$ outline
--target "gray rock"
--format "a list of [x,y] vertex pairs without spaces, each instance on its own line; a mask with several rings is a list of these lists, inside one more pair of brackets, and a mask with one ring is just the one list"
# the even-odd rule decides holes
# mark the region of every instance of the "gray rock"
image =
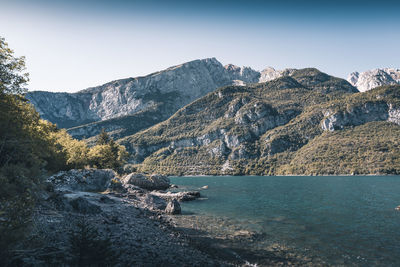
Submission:
[[232,80],[236,81],[236,84],[241,85],[243,85],[249,83],[255,83],[259,81],[260,74],[259,72],[254,70],[249,67],[239,67],[232,64],[229,64],[223,67],[227,70],[227,71],[229,75]]
[[[203,96],[219,87],[234,84],[239,80],[245,83],[258,82],[260,73],[247,67],[240,68],[232,65],[224,66],[214,58],[196,60],[176,66],[142,77],[130,78],[113,81],[100,86],[90,88],[74,93],[57,93],[36,91],[29,92],[26,96],[35,107],[42,117],[64,128],[74,128],[69,130],[70,134],[77,138],[87,138],[99,134],[103,127],[109,132],[121,130],[122,124],[96,126],[96,122],[132,115],[151,109],[158,105],[163,104],[165,99],[174,100],[169,102],[162,111],[158,113],[158,118],[154,119],[153,124],[168,118],[180,108],[198,98]],[[152,125],[141,125],[146,128]],[[152,115],[156,117],[157,113]]]
[[164,199],[168,201],[171,201],[175,199],[179,201],[191,201],[196,199],[200,197],[200,192],[196,191],[188,191],[172,193],[173,192],[160,192],[154,191],[150,193],[151,195],[159,197]]
[[88,214],[97,214],[102,212],[101,208],[97,205],[94,204],[90,202],[86,199],[82,197],[78,197],[69,201],[69,204],[72,206],[73,210],[79,213]]
[[354,107],[350,110],[342,111],[334,113],[327,111],[325,112],[326,118],[321,122],[321,126],[324,131],[334,131],[342,128],[346,126],[357,126],[368,122],[377,121],[389,121],[400,125],[400,109],[395,109],[393,105],[387,103],[382,101],[383,102],[368,102],[363,105]]
[[167,202],[162,198],[151,194],[146,194],[144,198],[142,199],[142,203],[143,207],[150,210],[154,210],[163,211],[165,210],[167,206]]
[[273,80],[279,78],[283,76],[289,76],[295,72],[297,70],[295,69],[291,69],[275,70],[275,69],[271,67],[267,67],[267,68],[261,71],[260,73],[260,77],[258,82],[262,83],[265,82]]
[[171,214],[181,214],[181,207],[178,201],[174,199],[170,201],[169,201],[165,210],[166,213]]
[[123,178],[123,183],[128,184],[134,185],[147,190],[164,190],[170,187],[170,181],[168,177],[162,175],[154,174],[150,175],[152,176],[146,176],[142,174],[130,173],[132,174],[129,174]]
[[110,169],[87,169],[81,170],[74,169],[67,171],[62,171],[48,178],[47,181],[53,184],[55,189],[60,190],[85,191],[89,191],[96,192],[105,191],[110,186],[111,180],[117,175],[114,171]]
[[183,201],[191,201],[196,199],[200,197],[200,192],[196,191],[191,191],[187,192],[180,192],[183,193],[181,197],[179,198],[178,199],[178,200]]

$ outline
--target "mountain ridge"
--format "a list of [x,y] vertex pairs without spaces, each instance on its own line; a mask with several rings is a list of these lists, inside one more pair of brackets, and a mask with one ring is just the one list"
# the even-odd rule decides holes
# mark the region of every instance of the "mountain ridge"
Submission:
[[[330,76],[315,69],[309,68],[295,71],[292,76],[284,76],[266,83],[243,86],[226,86],[218,89],[182,108],[167,120],[145,130],[119,140],[131,153],[131,161],[139,170],[147,172],[161,172],[172,175],[200,175],[247,174],[263,175],[300,174],[393,173],[392,166],[397,174],[400,170],[400,161],[392,164],[385,158],[363,170],[347,162],[341,164],[340,159],[332,158],[336,165],[329,165],[331,169],[313,168],[313,164],[300,168],[293,159],[314,145],[318,147],[325,141],[324,136],[335,135],[330,139],[339,138],[348,143],[345,133],[355,129],[352,133],[356,135],[353,142],[364,148],[360,153],[377,157],[375,149],[388,146],[393,159],[400,160],[399,150],[394,149],[398,146],[398,141],[393,142],[400,131],[400,86],[388,86],[375,89],[365,93],[360,93],[345,80]],[[370,135],[368,127],[379,137],[378,127],[389,130],[388,136],[370,140],[371,148],[363,146],[363,139]],[[340,141],[323,155],[335,154],[341,147]],[[359,156],[347,151],[356,163],[360,160]],[[381,170],[376,164],[383,164]],[[342,164],[349,164],[342,168]]]
[[[155,72],[144,76],[114,80],[99,86],[91,87],[72,93],[55,93],[43,91],[28,92],[26,96],[35,107],[42,117],[56,124],[62,128],[69,128],[69,133],[76,138],[81,139],[89,138],[100,133],[102,128],[115,133],[114,137],[119,138],[124,132],[131,134],[152,125],[143,123],[138,127],[120,123],[124,118],[131,117],[133,121],[143,118],[152,118],[148,121],[156,123],[166,119],[181,107],[202,96],[222,86],[233,84],[241,84],[258,83],[262,74],[248,67],[240,67],[230,64],[224,66],[215,58],[200,59],[170,67],[164,70]],[[129,129],[125,131],[124,127]],[[116,119],[114,124],[113,119]]]
[[[239,67],[232,64],[222,65],[215,57],[190,61],[159,71],[143,76],[119,79],[97,86],[87,88],[74,93],[55,93],[43,91],[28,92],[27,97],[43,118],[55,123],[62,128],[67,128],[69,133],[74,137],[80,139],[90,139],[100,133],[102,129],[110,133],[113,138],[118,139],[130,135],[147,128],[167,119],[180,108],[222,86],[231,85],[245,86],[250,84],[265,83],[281,77],[294,75],[299,70],[291,68],[280,70],[268,67],[259,72],[249,67]],[[386,69],[361,73],[352,73],[347,80],[360,90],[364,90],[364,86],[371,87],[388,84],[395,84],[395,78],[400,82],[400,70],[397,75],[396,69]],[[384,77],[395,77],[389,79],[378,79],[377,75],[382,72],[390,72]],[[322,73],[319,79],[324,79]]]
[[[343,174],[400,173],[400,162],[398,134],[400,134],[400,86],[390,86],[377,88],[366,93],[349,92],[342,94],[330,91],[328,95],[311,90],[307,96],[307,88],[287,88],[275,86],[287,78],[283,77],[275,81],[277,83],[268,88],[264,85],[255,85],[249,88],[241,86],[226,86],[184,107],[166,121],[131,136],[119,140],[131,153],[135,165],[139,170],[149,172],[161,172],[171,175],[244,175]],[[299,157],[308,158],[308,163],[303,166],[298,165]],[[352,143],[359,152],[353,153],[348,148]],[[311,151],[318,157],[310,157],[304,151]],[[260,91],[264,94],[262,99],[257,97]],[[334,122],[332,127],[327,127],[330,122]],[[363,162],[363,158],[368,158],[368,162]],[[326,143],[326,138],[332,141]],[[348,145],[342,147],[342,142]],[[322,89],[317,85],[316,90]],[[342,162],[341,157],[347,158]],[[379,132],[380,127],[384,132]]]

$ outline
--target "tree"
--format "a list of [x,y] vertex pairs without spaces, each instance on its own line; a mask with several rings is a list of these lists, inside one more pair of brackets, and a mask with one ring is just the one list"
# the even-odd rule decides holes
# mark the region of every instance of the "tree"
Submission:
[[98,144],[91,148],[88,153],[89,162],[91,166],[98,168],[110,168],[116,170],[123,166],[128,155],[124,146],[117,144],[103,129],[98,137],[96,144]]
[[105,128],[103,128],[98,136],[96,143],[98,145],[105,145],[109,143],[110,142],[110,138],[108,134],[104,129]]
[[28,90],[24,87],[29,80],[29,76],[28,73],[23,73],[25,70],[25,57],[14,57],[14,52],[8,47],[8,43],[6,43],[4,38],[0,37],[0,94],[23,94]]
[[[63,163],[64,165],[63,167],[59,166],[59,169],[63,168],[66,169],[70,169],[72,168],[79,169],[83,168],[90,163],[88,163],[88,155],[89,149],[87,145],[84,141],[80,141],[73,138],[67,133],[65,129],[61,129],[63,130],[58,130],[52,133],[50,136],[54,144],[54,154],[60,157],[64,157],[64,160],[57,160],[56,163]],[[51,161],[48,162],[51,163]]]
[[88,222],[84,216],[77,221],[75,228],[69,233],[69,251],[72,257],[71,265],[76,266],[113,266],[117,262],[118,254],[113,250],[113,246],[110,238],[105,238],[103,239],[97,229]]
[[37,126],[39,122],[39,115],[25,100],[21,95],[27,90],[23,87],[28,80],[28,74],[22,73],[25,68],[24,57],[17,58],[13,56],[13,52],[5,41],[4,38],[0,37],[0,238],[0,266],[7,257],[8,249],[23,235],[30,218],[34,203],[34,188],[39,176],[38,172],[43,162],[37,150],[41,141]]

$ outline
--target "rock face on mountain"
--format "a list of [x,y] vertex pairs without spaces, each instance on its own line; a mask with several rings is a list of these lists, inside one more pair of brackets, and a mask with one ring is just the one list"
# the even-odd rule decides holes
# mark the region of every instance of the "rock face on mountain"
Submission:
[[87,138],[98,134],[103,128],[117,138],[134,133],[140,130],[151,126],[166,119],[183,106],[222,86],[234,84],[243,84],[259,82],[260,73],[248,67],[239,67],[232,65],[224,66],[214,58],[208,59],[191,61],[171,68],[142,77],[124,79],[113,81],[109,83],[74,93],[29,92],[26,96],[35,107],[42,117],[54,123],[63,128],[71,128],[68,133],[77,138]]
[[[318,173],[326,167],[330,174],[338,174],[351,173],[355,167],[359,173],[363,171],[380,172],[400,172],[400,155],[397,148],[397,135],[400,131],[400,86],[385,86],[361,93],[345,80],[333,77],[314,69],[300,69],[280,78],[264,83],[253,84],[246,86],[226,86],[206,95],[181,109],[167,120],[143,131],[119,140],[131,154],[130,162],[144,172],[157,172],[176,175],[201,174],[275,174],[303,174]],[[348,143],[352,142],[363,147],[359,153],[341,152],[341,142]],[[393,152],[393,159],[398,160],[399,164],[388,161],[385,155],[375,152],[380,150]],[[381,157],[382,162],[372,163],[363,169],[361,163],[368,164],[363,159]],[[319,163],[312,168],[306,165],[300,166],[296,161],[305,160],[313,164],[313,160]],[[314,146],[320,146],[322,150],[313,150],[314,156],[310,158],[306,152]],[[324,144],[325,137],[331,138],[331,143]],[[380,137],[371,140],[371,132]],[[335,164],[328,164],[330,157]],[[386,130],[380,134],[379,127]],[[365,139],[370,142],[367,147]],[[344,156],[350,159],[344,161]],[[333,139],[337,135],[338,141]]]
[[243,86],[255,83],[263,83],[284,76],[291,76],[296,70],[292,69],[276,70],[270,67],[260,72],[254,70],[249,67],[240,67],[230,64],[224,66],[214,58],[196,60],[176,66],[142,77],[124,79],[113,81],[103,85],[83,90],[76,93],[55,93],[38,91],[34,92],[29,92],[26,96],[35,107],[42,117],[56,124],[60,127],[68,129],[69,134],[78,139],[87,139],[97,135],[104,129],[115,139],[131,135],[167,119],[179,109],[193,101],[222,86],[231,85],[238,85]]
[[344,111],[340,111],[333,114],[327,113],[328,117],[322,121],[322,129],[325,130],[334,131],[340,129],[342,129],[346,126],[356,126],[364,124],[368,122],[377,121],[389,121],[400,125],[400,108],[396,108],[391,104],[386,103],[384,100],[380,102],[369,102],[353,107],[349,110]]
[[400,69],[388,68],[384,68],[382,69],[374,69],[359,73],[360,72],[354,72],[349,75],[347,79],[353,86],[357,87],[359,91],[364,92],[377,87],[385,85],[389,85],[400,84]]
[[27,97],[40,113],[42,117],[56,123],[61,127],[68,127],[79,125],[88,122],[99,121],[127,115],[131,115],[137,112],[159,104],[167,99],[172,97],[175,111],[184,105],[223,85],[231,84],[232,80],[224,67],[214,58],[197,60],[169,68],[163,71],[158,72],[142,77],[124,79],[115,81],[96,87],[91,88],[71,94],[66,93],[32,92],[28,93]]
[[267,68],[261,71],[259,81],[260,83],[269,81],[284,76],[290,76],[292,73],[296,71],[296,69],[291,69],[275,70],[275,69],[271,67],[267,67]]
[[236,81],[240,81],[244,84],[252,83],[256,83],[259,82],[260,74],[259,72],[254,70],[249,67],[239,67],[232,64],[229,64],[224,66],[231,80]]

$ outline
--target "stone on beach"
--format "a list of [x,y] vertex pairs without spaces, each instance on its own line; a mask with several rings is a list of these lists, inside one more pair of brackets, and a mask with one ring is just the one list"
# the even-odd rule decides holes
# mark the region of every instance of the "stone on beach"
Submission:
[[143,207],[149,210],[153,210],[152,211],[156,210],[163,211],[166,209],[167,205],[166,201],[160,197],[149,194],[146,194],[143,199],[142,202]]
[[123,183],[127,184],[131,184],[147,190],[164,190],[169,188],[170,186],[170,181],[168,177],[162,175],[154,174],[150,175],[152,176],[146,176],[143,174],[140,174],[133,173],[126,175],[123,179]]
[[71,170],[58,172],[58,173],[49,177],[46,181],[54,185],[54,189],[60,190],[83,191],[99,192],[104,191],[109,187],[112,179],[116,177],[116,173],[110,169],[86,169],[82,170],[72,169]]
[[175,199],[179,201],[190,201],[200,197],[200,192],[196,191],[176,192],[177,193],[167,192],[159,192],[153,191],[155,192],[151,192],[152,195],[160,197],[164,199],[169,200]]
[[169,201],[165,210],[166,213],[169,214],[181,214],[181,207],[179,203],[176,199],[172,199],[174,200]]
[[78,197],[69,201],[69,204],[72,206],[73,210],[79,213],[86,214],[97,214],[102,212],[101,208],[99,206],[92,203],[86,199],[82,197]]

